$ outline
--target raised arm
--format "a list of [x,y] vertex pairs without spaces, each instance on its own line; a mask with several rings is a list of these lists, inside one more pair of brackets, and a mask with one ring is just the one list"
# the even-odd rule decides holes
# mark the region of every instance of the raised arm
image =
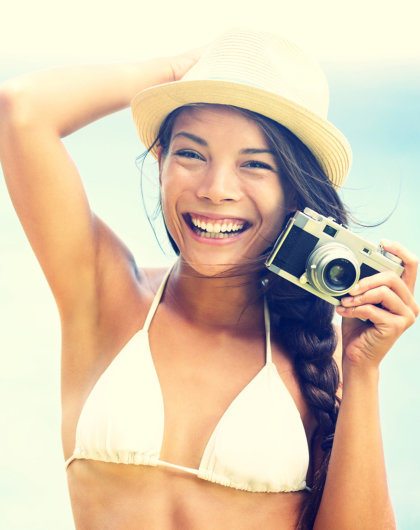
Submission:
[[29,240],[51,287],[60,310],[65,312],[84,296],[91,296],[97,279],[97,257],[109,238],[101,237],[102,225],[91,212],[78,172],[62,143],[60,138],[99,118],[128,106],[134,94],[143,88],[177,79],[196,61],[196,53],[170,58],[164,58],[137,64],[112,65],[89,67],[73,67],[40,72],[20,77],[0,85],[0,157],[8,188],[15,208]]
[[416,258],[397,243],[384,243],[384,249],[403,258],[405,269],[401,280],[393,273],[381,273],[361,280],[349,297],[344,298],[338,311],[343,317],[343,393],[324,492],[314,527],[315,530],[352,530],[356,529],[371,530],[390,530],[396,528],[394,516],[387,485],[380,424],[378,394],[379,364],[401,333],[411,325],[419,313],[419,308],[413,297],[417,266]]

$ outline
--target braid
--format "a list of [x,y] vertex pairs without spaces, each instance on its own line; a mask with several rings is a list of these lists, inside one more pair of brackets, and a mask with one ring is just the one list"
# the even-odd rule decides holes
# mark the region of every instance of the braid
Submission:
[[339,401],[336,394],[339,383],[339,371],[333,356],[338,341],[332,324],[333,306],[280,278],[270,274],[267,291],[273,322],[273,330],[285,349],[291,356],[302,393],[317,421],[318,426],[314,440],[320,440],[323,453],[321,465],[315,472],[310,494],[302,509],[298,529],[305,530],[312,528],[320,503],[324,487],[338,413]]

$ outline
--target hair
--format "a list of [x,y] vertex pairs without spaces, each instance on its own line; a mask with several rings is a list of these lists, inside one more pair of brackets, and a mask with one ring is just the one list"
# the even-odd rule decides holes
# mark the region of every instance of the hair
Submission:
[[[339,406],[337,391],[339,384],[339,371],[333,356],[338,342],[332,321],[334,310],[332,305],[267,270],[263,265],[269,249],[254,262],[261,281],[261,295],[265,294],[271,311],[273,335],[290,355],[301,390],[307,404],[317,420],[317,427],[311,443],[311,461],[314,462],[316,446],[322,448],[322,456],[313,474],[311,490],[303,504],[299,518],[298,529],[312,529],[322,496],[332,447]],[[223,107],[234,110],[253,121],[258,125],[275,157],[286,200],[299,210],[309,207],[327,216],[332,216],[338,223],[347,224],[347,213],[334,187],[310,150],[289,130],[280,124],[264,116],[245,109],[224,105]],[[177,109],[167,116],[160,128],[158,136],[149,151],[156,145],[161,146],[163,156],[167,152],[176,118],[186,108],[191,110],[206,107],[208,104],[192,104]],[[179,255],[179,249],[168,231],[168,236],[175,253]]]

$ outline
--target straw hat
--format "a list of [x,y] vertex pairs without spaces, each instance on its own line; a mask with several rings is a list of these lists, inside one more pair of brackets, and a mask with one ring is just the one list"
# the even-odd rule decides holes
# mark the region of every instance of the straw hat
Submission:
[[240,30],[226,33],[209,46],[201,58],[186,74],[181,80],[145,89],[134,97],[131,105],[134,121],[141,141],[147,147],[151,146],[157,136],[161,123],[170,112],[181,106],[191,103],[225,104],[244,108],[264,115],[282,124],[297,136],[312,152],[329,178],[336,187],[341,186],[349,172],[352,155],[350,146],[344,135],[327,120],[329,93],[327,81],[320,67],[304,52],[294,44],[271,34],[261,32]]

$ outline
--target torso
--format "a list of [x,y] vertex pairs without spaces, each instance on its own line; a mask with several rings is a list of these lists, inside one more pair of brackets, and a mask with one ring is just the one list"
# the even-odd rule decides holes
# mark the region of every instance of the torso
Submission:
[[230,529],[253,530],[260,528],[271,530],[291,530],[295,528],[299,509],[306,493],[251,493],[224,487],[173,471],[159,468],[149,469],[145,467],[138,467],[88,461],[76,461],[70,466],[68,480],[76,526],[77,530],[132,530],[145,529],[168,530],[219,530]]
[[[284,493],[259,493],[242,491],[207,482],[175,470],[83,460],[75,460],[68,469],[68,483],[77,530],[148,528],[171,529],[241,528],[290,529],[295,528],[298,512],[306,492]],[[226,409],[235,397],[259,371],[264,361],[264,333],[256,333],[246,336],[233,333],[216,333],[214,329],[194,326],[168,310],[163,298],[150,329],[150,342],[153,359],[162,389],[165,407],[164,439],[161,459],[198,469],[201,456],[211,433]],[[148,274],[149,281],[131,290],[131,299],[124,298],[124,308],[127,318],[121,332],[116,332],[107,353],[91,362],[88,374],[69,372],[65,362],[63,373],[63,444],[66,459],[74,450],[75,430],[82,406],[95,382],[121,348],[142,325],[164,271],[156,271]],[[300,413],[309,441],[313,433],[315,423],[305,404],[293,373],[291,363],[273,339],[273,360]],[[68,346],[64,343],[65,359]]]

